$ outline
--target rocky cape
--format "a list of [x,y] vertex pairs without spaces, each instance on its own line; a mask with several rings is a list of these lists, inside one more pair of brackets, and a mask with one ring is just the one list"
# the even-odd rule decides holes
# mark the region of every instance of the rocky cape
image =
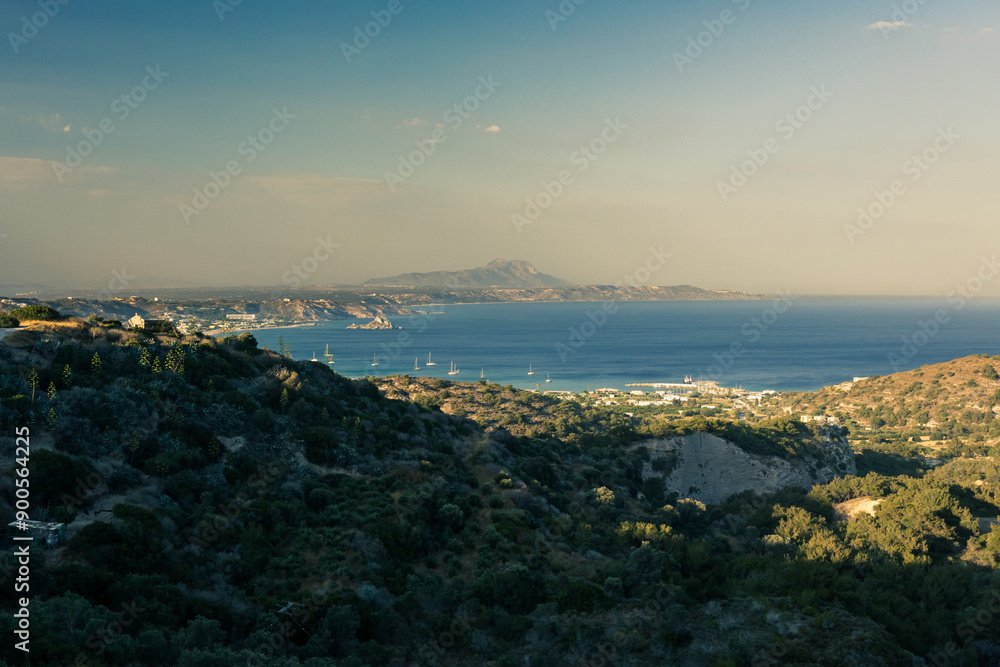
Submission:
[[[857,474],[857,468],[853,452],[847,440],[841,436],[825,438],[815,442],[816,455],[805,453],[789,460],[774,456],[763,456],[748,453],[735,444],[709,433],[694,433],[669,439],[648,441],[639,445],[651,453],[651,461],[646,463],[643,472],[643,479],[662,478],[667,495],[675,491],[679,498],[690,498],[709,504],[718,504],[735,494],[748,490],[761,494],[796,486],[810,489],[813,485],[826,483],[837,477]],[[654,465],[657,459],[667,459],[660,466]]]
[[393,324],[387,319],[381,316],[378,316],[366,324],[352,324],[346,327],[348,329],[381,330],[401,329],[403,327],[399,327]]

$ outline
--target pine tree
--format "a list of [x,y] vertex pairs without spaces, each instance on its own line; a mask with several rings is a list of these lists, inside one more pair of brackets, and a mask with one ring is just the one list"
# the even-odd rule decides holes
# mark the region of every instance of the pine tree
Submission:
[[290,400],[287,388],[282,391],[280,398],[280,403],[283,414],[285,412],[288,406]]

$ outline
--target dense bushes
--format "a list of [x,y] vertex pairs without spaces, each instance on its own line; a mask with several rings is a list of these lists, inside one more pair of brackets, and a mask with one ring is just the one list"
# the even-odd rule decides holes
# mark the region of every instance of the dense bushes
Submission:
[[62,315],[57,311],[49,306],[43,305],[29,305],[24,307],[15,309],[10,311],[9,315],[14,318],[20,321],[56,321],[62,319]]
[[[666,424],[484,384],[476,386],[482,406],[510,418],[510,428],[486,433],[471,421],[382,398],[372,382],[344,380],[325,367],[279,359],[248,339],[196,344],[184,338],[184,372],[163,367],[171,348],[149,340],[104,347],[72,341],[37,372],[58,391],[24,398],[29,368],[0,360],[2,406],[16,400],[30,416],[52,408],[70,428],[55,444],[79,448],[79,457],[37,449],[32,458],[32,493],[52,507],[76,482],[112,468],[106,488],[82,489],[88,501],[125,491],[130,500],[97,517],[80,511],[71,540],[53,568],[33,552],[32,580],[38,627],[52,634],[38,645],[37,662],[71,665],[81,652],[92,664],[283,665],[487,664],[565,664],[594,658],[624,664],[751,664],[777,646],[774,661],[816,662],[819,647],[830,664],[851,664],[853,651],[885,664],[900,664],[904,648],[923,656],[951,640],[968,653],[960,626],[988,603],[993,568],[1000,560],[1000,534],[979,535],[976,518],[1000,514],[1000,466],[991,459],[968,459],[908,477],[873,474],[762,496],[747,492],[718,507],[669,497],[640,477],[645,464],[666,475],[675,461],[629,446],[639,439],[711,431],[757,453],[796,456],[820,433],[789,417],[753,425],[699,417]],[[125,605],[142,609],[138,622],[107,638],[99,654],[86,644],[105,620],[117,618]],[[875,514],[843,520],[832,505],[861,497],[881,499]],[[429,384],[419,390],[443,406],[463,397],[430,391]],[[1000,634],[984,625],[975,636],[994,642]],[[92,357],[99,352],[104,371],[93,373]],[[9,633],[13,619],[5,610],[0,625]],[[17,659],[7,644],[0,659]]]

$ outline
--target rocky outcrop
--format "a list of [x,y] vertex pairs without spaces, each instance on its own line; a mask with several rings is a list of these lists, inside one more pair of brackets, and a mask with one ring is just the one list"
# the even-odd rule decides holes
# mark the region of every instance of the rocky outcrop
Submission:
[[640,444],[650,451],[653,459],[644,466],[643,479],[663,478],[667,495],[675,491],[680,498],[691,498],[710,504],[720,503],[735,494],[749,489],[761,494],[796,486],[808,488],[857,471],[854,455],[847,441],[842,438],[827,438],[813,443],[816,454],[806,453],[788,460],[778,457],[749,454],[736,445],[710,433],[695,433],[671,439],[651,441]]
[[352,324],[345,328],[349,329],[385,330],[402,328],[394,325],[387,319],[380,315],[369,322],[365,324]]

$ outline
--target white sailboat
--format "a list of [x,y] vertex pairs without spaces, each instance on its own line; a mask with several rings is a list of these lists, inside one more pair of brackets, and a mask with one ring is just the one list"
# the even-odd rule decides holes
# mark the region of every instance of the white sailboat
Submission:
[[372,362],[371,366],[377,366],[379,365],[377,359],[377,353],[375,354],[373,354],[373,364]]
[[484,368],[482,368],[481,371],[480,379],[484,379],[485,377],[484,372]]
[[329,351],[329,344],[326,344],[326,350],[324,356],[324,362],[331,365],[335,363],[333,355]]
[[311,361],[316,362],[318,361],[314,350],[313,355]]
[[550,374],[547,371],[547,378],[545,382],[547,383],[551,382]]
[[456,375],[459,373],[459,369],[456,367],[454,362],[451,362],[451,367],[448,373],[450,375]]
[[418,361],[415,357],[414,368],[415,371],[420,370],[420,368],[418,365]]
[[529,370],[527,374],[530,376],[534,374],[534,372],[532,369],[531,364],[529,364]]
[[431,359],[431,354],[429,351],[428,355],[428,359],[425,365],[428,366],[437,366],[436,362],[432,362]]

